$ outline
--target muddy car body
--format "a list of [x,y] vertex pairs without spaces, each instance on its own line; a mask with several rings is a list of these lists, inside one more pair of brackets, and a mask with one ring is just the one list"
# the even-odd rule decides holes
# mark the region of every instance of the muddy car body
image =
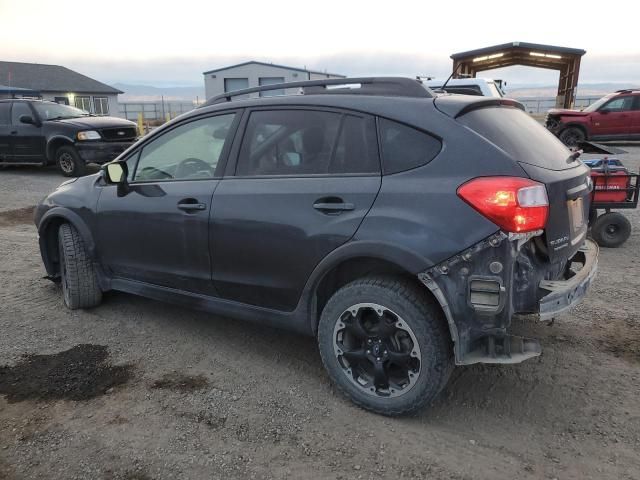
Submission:
[[[62,185],[37,207],[36,216],[43,262],[50,278],[62,282],[66,304],[73,308],[97,306],[103,292],[112,289],[175,302],[235,318],[252,320],[317,336],[323,361],[332,379],[354,402],[373,411],[391,415],[413,412],[431,400],[446,383],[453,364],[516,363],[540,354],[539,342],[510,335],[511,318],[517,313],[548,320],[582,299],[596,271],[597,247],[586,239],[590,185],[588,169],[513,100],[435,94],[416,81],[407,79],[369,78],[287,84],[289,88],[303,89],[304,94],[263,98],[245,98],[266,88],[250,89],[218,98],[164,126],[134,145],[101,173]],[[183,142],[176,139],[202,128],[202,142],[215,146],[215,160],[196,158],[196,136]],[[168,148],[171,161],[156,152]],[[327,89],[355,83],[359,88]]]

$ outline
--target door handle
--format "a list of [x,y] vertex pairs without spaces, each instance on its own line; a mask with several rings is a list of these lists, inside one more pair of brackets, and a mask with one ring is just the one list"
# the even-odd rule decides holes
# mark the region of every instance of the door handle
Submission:
[[339,213],[343,211],[351,211],[355,209],[355,205],[352,203],[345,202],[341,199],[337,198],[324,198],[320,199],[313,204],[313,208],[327,214],[335,214]]
[[18,131],[11,131],[10,134],[13,135],[17,135],[18,133]]
[[177,204],[177,208],[184,211],[201,211],[206,210],[206,206],[204,203],[200,203],[195,199],[187,199],[182,201]]

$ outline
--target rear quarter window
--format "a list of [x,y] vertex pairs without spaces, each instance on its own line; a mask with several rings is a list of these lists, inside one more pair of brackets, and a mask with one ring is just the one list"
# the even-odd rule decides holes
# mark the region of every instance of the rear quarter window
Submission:
[[576,166],[575,162],[568,163],[567,160],[572,152],[544,127],[525,112],[515,107],[495,106],[497,107],[485,107],[473,110],[458,118],[459,122],[476,132],[504,151],[515,160],[521,162],[553,170],[563,170]]
[[383,160],[383,173],[388,174],[397,173],[425,165],[435,158],[442,148],[441,141],[435,137],[426,133],[400,123],[385,119],[379,119],[379,129],[380,143]]

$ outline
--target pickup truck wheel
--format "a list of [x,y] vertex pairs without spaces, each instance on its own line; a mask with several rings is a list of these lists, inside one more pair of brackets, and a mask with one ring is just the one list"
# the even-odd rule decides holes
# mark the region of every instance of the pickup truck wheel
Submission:
[[577,127],[570,127],[560,132],[559,138],[566,146],[571,147],[577,146],[581,142],[585,140],[586,138],[584,131]]
[[449,333],[441,309],[418,287],[400,278],[375,276],[353,281],[337,291],[329,300],[322,313],[318,329],[318,342],[323,363],[329,375],[340,391],[362,408],[384,415],[393,416],[415,413],[433,400],[446,384],[453,368],[452,349]]
[[99,286],[93,262],[86,250],[84,241],[76,229],[71,224],[61,224],[58,233],[58,241],[60,272],[64,303],[69,309],[89,308],[100,305],[102,297],[102,292]]
[[86,164],[80,157],[75,148],[71,146],[61,146],[55,153],[56,163],[64,176],[71,177],[78,177],[86,174]]
[[615,248],[621,246],[629,238],[631,231],[631,225],[628,219],[620,213],[614,212],[609,212],[598,217],[591,226],[591,234],[594,240],[601,246],[611,248]]

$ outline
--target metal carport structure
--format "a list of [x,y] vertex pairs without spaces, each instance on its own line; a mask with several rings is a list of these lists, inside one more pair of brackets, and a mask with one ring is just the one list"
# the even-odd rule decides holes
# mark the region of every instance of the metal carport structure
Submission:
[[571,108],[574,102],[578,80],[581,58],[586,52],[586,50],[523,42],[513,42],[452,54],[454,78],[459,78],[467,76],[475,77],[477,72],[511,66],[520,65],[556,70],[560,72],[556,103],[558,107]]

